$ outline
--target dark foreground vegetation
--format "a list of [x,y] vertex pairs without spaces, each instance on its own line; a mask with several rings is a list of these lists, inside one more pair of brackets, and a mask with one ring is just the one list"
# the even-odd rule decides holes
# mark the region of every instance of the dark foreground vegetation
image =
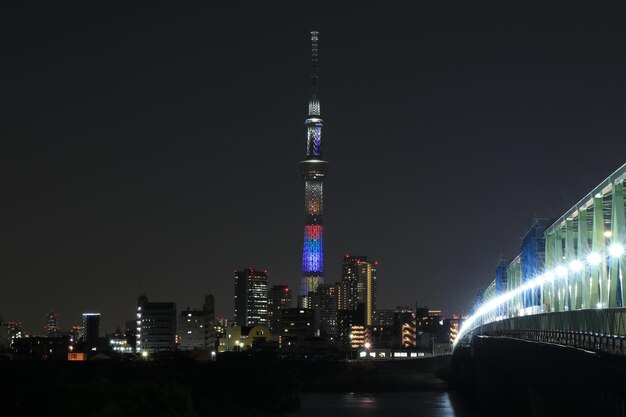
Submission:
[[354,392],[409,391],[429,389],[445,389],[445,384],[438,378],[446,372],[447,358],[422,359],[391,362],[304,362],[284,361],[270,355],[253,354],[222,355],[216,362],[200,364],[185,360],[174,360],[160,363],[136,361],[120,362],[64,362],[8,361],[0,362],[0,415],[8,417],[18,416],[109,417],[142,416],[159,417],[268,416],[281,415],[299,408],[301,391],[318,392]]

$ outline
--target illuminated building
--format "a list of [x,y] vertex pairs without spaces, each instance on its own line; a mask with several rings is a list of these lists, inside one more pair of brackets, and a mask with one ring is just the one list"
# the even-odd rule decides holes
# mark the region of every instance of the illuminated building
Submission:
[[444,321],[448,330],[449,338],[449,343],[452,344],[454,343],[458,335],[462,320],[459,318],[453,318],[451,319],[445,319]]
[[225,340],[225,350],[230,351],[236,351],[248,349],[256,345],[271,342],[271,333],[265,325],[245,326],[241,327],[241,326],[234,325],[228,327]]
[[313,338],[315,334],[314,322],[315,318],[315,312],[313,309],[301,308],[290,308],[282,311],[282,317],[280,341],[282,349],[291,346],[292,349],[300,342],[306,339]]
[[366,341],[366,337],[361,340],[360,336],[355,339],[355,334],[360,335],[360,329],[366,329],[365,323],[364,304],[359,304],[357,309],[353,310],[338,310],[338,333],[337,338],[340,344],[345,348],[351,348],[355,344],[360,343],[359,348]]
[[47,337],[33,336],[35,337],[23,337],[14,339],[12,350],[16,358],[46,360],[57,359],[66,359],[70,344],[68,336],[51,338]]
[[393,349],[404,348],[411,348],[415,347],[416,341],[416,331],[415,314],[413,310],[408,307],[403,307],[399,306],[392,310],[376,310],[374,317],[374,322],[372,326],[372,344],[378,348],[389,348]]
[[46,337],[58,337],[63,336],[59,326],[59,313],[52,311],[46,315],[46,324],[44,327]]
[[215,334],[213,326],[214,316],[214,297],[211,295],[206,295],[204,304],[202,310],[192,310],[188,308],[180,313],[178,325],[179,345],[179,350],[208,349],[215,349]]
[[99,337],[100,325],[100,313],[82,313],[82,326],[83,330],[81,339],[85,346],[89,350],[93,349],[97,346]]
[[319,286],[316,293],[320,296],[318,301],[320,318],[320,335],[327,338],[332,341],[336,340],[338,329],[339,290],[339,284],[329,285],[324,284]]
[[253,326],[259,324],[264,325],[268,325],[268,276],[267,271],[256,270],[252,268],[234,272],[235,300],[235,310],[234,312],[235,324],[241,327]]
[[124,336],[120,336],[118,337],[113,337],[109,338],[109,349],[115,352],[123,354],[127,353],[131,353],[135,351],[134,347],[131,345],[129,340]]
[[360,304],[364,306],[364,325],[368,326],[372,326],[374,313],[376,309],[377,279],[377,261],[372,262],[368,261],[366,256],[353,256],[346,254],[343,259],[342,266],[342,280],[339,284],[339,309],[344,310],[356,310]]
[[318,80],[318,32],[311,32],[312,50],[311,96],[308,107],[308,116],[305,122],[307,132],[306,151],[306,159],[298,164],[305,183],[304,211],[305,215],[304,238],[302,257],[302,267],[300,292],[298,302],[299,307],[309,307],[308,297],[310,293],[315,292],[320,284],[324,284],[324,240],[323,217],[323,185],[329,164],[322,159],[322,143],[321,138],[323,122],[321,118],[320,105],[317,88]]
[[7,321],[3,322],[1,327],[0,325],[0,330],[2,330],[1,338],[0,343],[0,347],[5,347],[3,348],[8,349],[12,347],[15,340],[24,336],[22,329],[22,323],[14,321]]
[[280,333],[280,327],[282,314],[282,310],[289,308],[291,308],[292,302],[292,292],[287,285],[273,285],[268,293],[268,300],[269,304],[268,309],[268,326],[273,335],[276,335]]
[[74,325],[70,331],[70,342],[74,344],[79,342],[82,340],[83,334],[83,327],[79,325]]
[[222,352],[226,350],[226,344],[225,342],[226,334],[229,323],[228,319],[222,317],[218,317],[214,320],[213,325],[214,333],[216,341],[216,344],[218,351]]
[[85,353],[81,352],[68,352],[67,356],[67,360],[70,361],[85,361],[86,359]]
[[176,305],[172,302],[149,302],[147,297],[145,295],[138,297],[137,316],[137,353],[145,353],[150,354],[155,352],[174,351],[176,347]]
[[366,346],[369,338],[368,333],[366,326],[358,325],[351,325],[349,334],[350,348],[354,350],[362,348]]
[[137,329],[136,320],[128,320],[125,322],[125,326],[124,335],[129,345],[132,346],[134,352],[136,351],[137,331]]

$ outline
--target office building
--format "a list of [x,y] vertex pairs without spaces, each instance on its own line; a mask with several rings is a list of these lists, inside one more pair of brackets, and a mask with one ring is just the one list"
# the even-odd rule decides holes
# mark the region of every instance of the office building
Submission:
[[50,337],[32,336],[30,337],[23,337],[14,339],[13,344],[12,351],[17,359],[55,360],[61,360],[66,359],[70,344],[68,336],[58,337]]
[[338,329],[339,290],[340,288],[338,284],[331,285],[323,284],[318,287],[316,294],[318,295],[319,299],[316,303],[319,307],[320,324],[319,328],[320,332],[320,336],[326,338],[330,341],[335,341],[337,337]]
[[82,313],[82,335],[81,340],[85,346],[86,350],[91,350],[96,348],[100,334],[100,313]]
[[176,305],[172,302],[150,302],[144,294],[138,298],[137,315],[137,340],[136,345],[138,354],[145,352],[148,354],[159,352],[175,351],[176,347]]
[[268,309],[268,326],[273,335],[280,334],[282,310],[292,307],[292,291],[287,285],[281,284],[283,285],[273,285],[268,292],[268,300],[269,304]]
[[0,349],[8,350],[12,347],[15,340],[24,336],[22,328],[22,323],[15,321],[4,321],[0,327],[1,334],[0,335]]
[[235,309],[234,314],[235,324],[241,327],[247,327],[259,324],[268,326],[268,276],[267,271],[256,270],[252,268],[234,272],[235,300]]
[[62,335],[59,324],[59,312],[52,311],[46,314],[46,323],[44,327],[45,337],[61,337]]
[[180,313],[178,322],[179,350],[209,349],[212,350],[215,348],[214,313],[214,297],[211,295],[205,295],[205,301],[202,309],[190,309],[189,307]]
[[294,346],[300,341],[315,337],[315,326],[314,328],[315,312],[313,309],[299,308],[290,308],[282,311],[282,318],[280,340],[281,347]]

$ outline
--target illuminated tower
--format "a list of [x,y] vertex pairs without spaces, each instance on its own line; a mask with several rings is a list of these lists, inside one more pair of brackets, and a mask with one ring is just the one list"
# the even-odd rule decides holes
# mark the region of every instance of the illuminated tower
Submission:
[[317,95],[318,73],[318,32],[314,31],[311,34],[312,49],[311,96],[308,107],[308,117],[305,122],[307,131],[306,152],[306,159],[299,164],[302,175],[305,182],[305,218],[301,284],[299,301],[300,307],[308,307],[308,296],[310,292],[316,291],[317,287],[324,282],[324,256],[323,233],[323,184],[329,164],[322,159],[321,144],[321,137],[323,122],[320,116],[320,102]]

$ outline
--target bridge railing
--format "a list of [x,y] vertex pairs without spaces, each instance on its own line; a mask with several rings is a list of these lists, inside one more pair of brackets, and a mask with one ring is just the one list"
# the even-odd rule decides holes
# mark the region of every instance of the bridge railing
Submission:
[[533,329],[531,330],[512,330],[493,332],[485,332],[484,335],[493,336],[506,337],[536,342],[557,344],[582,349],[598,352],[602,352],[615,355],[626,356],[626,336],[612,336],[603,334],[571,331],[547,330]]
[[465,343],[469,343],[474,336],[483,335],[510,337],[525,340],[548,343],[553,343],[585,349],[621,355],[626,355],[626,308],[613,308],[611,309],[581,310],[547,313],[505,319],[483,324],[473,329],[465,335]]

